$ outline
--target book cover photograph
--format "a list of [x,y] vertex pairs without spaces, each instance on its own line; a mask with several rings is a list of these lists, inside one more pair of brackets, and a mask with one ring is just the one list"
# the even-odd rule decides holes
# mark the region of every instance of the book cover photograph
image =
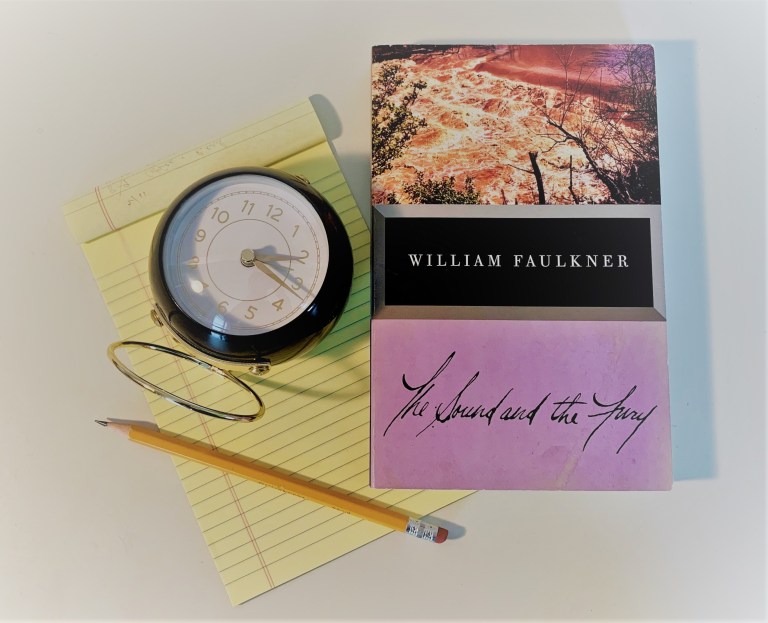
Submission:
[[661,490],[670,488],[672,480],[655,63],[651,45],[389,45],[372,49],[373,312],[371,341],[371,483],[375,488]]

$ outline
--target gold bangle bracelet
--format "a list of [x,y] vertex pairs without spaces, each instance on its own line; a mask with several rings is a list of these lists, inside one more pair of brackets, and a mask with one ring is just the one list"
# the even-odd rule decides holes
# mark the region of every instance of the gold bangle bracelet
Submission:
[[[140,386],[172,403],[212,417],[229,420],[251,422],[261,417],[265,411],[264,403],[259,396],[252,388],[229,372],[184,352],[152,343],[128,340],[111,343],[107,351],[108,356],[118,370]],[[257,413],[241,415],[205,406],[170,392],[149,381],[132,370],[121,361],[117,353],[119,349],[128,347],[138,347],[160,352],[183,359],[198,365],[234,384],[254,398],[258,405]]]

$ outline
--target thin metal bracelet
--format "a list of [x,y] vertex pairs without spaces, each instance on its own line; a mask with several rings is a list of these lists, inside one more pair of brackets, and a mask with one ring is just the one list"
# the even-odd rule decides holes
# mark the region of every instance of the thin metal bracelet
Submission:
[[[108,356],[118,370],[138,385],[172,403],[205,415],[228,420],[251,422],[261,417],[265,411],[264,403],[259,396],[252,388],[229,372],[191,355],[168,347],[147,342],[125,340],[111,343],[107,351]],[[117,354],[118,349],[132,346],[154,350],[192,362],[214,373],[235,384],[241,389],[249,393],[256,401],[259,407],[257,413],[241,415],[205,406],[170,392],[149,381],[128,368],[120,359]]]

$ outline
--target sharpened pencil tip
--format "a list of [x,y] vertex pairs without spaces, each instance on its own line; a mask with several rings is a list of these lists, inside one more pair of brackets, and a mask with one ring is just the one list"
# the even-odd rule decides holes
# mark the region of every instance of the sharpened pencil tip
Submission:
[[108,426],[108,422],[106,421],[99,420],[95,420],[96,423],[103,426]]

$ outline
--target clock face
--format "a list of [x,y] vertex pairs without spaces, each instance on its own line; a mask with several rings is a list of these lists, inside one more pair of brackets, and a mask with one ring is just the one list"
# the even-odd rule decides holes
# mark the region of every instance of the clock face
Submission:
[[255,173],[242,173],[218,179],[200,188],[184,199],[172,215],[166,229],[161,250],[161,269],[169,293],[183,312],[201,325],[216,332],[237,336],[258,335],[277,329],[291,322],[313,303],[326,277],[329,261],[329,243],[323,223],[315,209],[301,193],[279,180]]

